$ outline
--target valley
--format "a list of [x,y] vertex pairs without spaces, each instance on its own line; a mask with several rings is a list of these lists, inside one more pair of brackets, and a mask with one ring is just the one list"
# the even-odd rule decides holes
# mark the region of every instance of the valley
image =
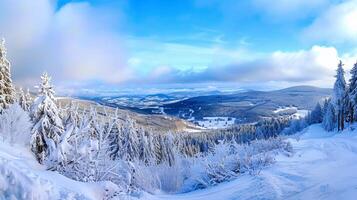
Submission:
[[138,113],[142,116],[155,116],[158,118],[161,116],[179,118],[198,126],[207,129],[218,129],[227,128],[237,124],[254,123],[262,119],[282,116],[303,117],[307,115],[309,109],[311,111],[318,102],[322,104],[324,99],[328,98],[331,93],[331,89],[320,88],[309,86],[297,86],[280,90],[270,91],[242,91],[231,94],[215,94],[191,97],[187,94],[181,94],[177,96],[173,94],[162,94],[143,96],[109,97],[77,97],[79,98],[97,102],[99,104],[114,108],[118,108],[122,110],[132,111],[134,113]]

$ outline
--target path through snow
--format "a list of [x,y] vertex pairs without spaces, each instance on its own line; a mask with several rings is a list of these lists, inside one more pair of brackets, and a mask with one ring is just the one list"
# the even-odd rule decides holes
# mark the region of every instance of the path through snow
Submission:
[[276,163],[261,171],[259,175],[254,176],[244,175],[234,181],[222,184],[208,189],[196,191],[190,193],[175,195],[144,195],[143,199],[161,200],[165,199],[176,200],[189,200],[252,199],[329,199],[357,199],[357,131],[346,130],[338,134],[324,132],[320,125],[314,125],[309,127],[303,134],[296,138],[289,139],[293,146],[295,153],[291,158],[284,155],[279,155],[276,159]]

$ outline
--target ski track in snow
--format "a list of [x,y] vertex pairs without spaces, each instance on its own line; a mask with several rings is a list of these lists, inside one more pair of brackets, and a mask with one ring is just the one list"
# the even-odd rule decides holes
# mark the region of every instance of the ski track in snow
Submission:
[[165,199],[176,200],[220,200],[263,199],[267,200],[272,199],[299,199],[303,200],[308,199],[326,199],[330,200],[341,199],[341,200],[356,199],[357,195],[357,129],[353,131],[347,129],[341,133],[331,133],[325,132],[319,124],[308,127],[301,135],[293,136],[288,139],[292,144],[294,149],[294,155],[290,157],[283,155],[278,155],[276,159],[276,163],[264,169],[257,175],[243,175],[231,182],[223,183],[213,187],[184,194],[168,195],[155,195],[145,194],[142,199],[161,200]]

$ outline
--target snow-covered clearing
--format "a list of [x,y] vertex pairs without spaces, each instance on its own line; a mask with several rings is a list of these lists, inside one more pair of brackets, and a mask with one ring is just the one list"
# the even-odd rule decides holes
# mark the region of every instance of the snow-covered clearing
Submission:
[[228,117],[203,117],[203,119],[201,120],[197,120],[193,122],[197,123],[200,126],[205,128],[212,129],[220,129],[229,127],[234,125],[236,120],[236,118]]
[[115,185],[109,182],[96,183],[83,183],[71,180],[55,172],[45,170],[44,166],[39,164],[31,153],[29,149],[17,145],[15,146],[10,145],[5,142],[0,142],[0,199],[14,199],[18,200],[22,199],[26,200],[30,199],[37,200],[60,199],[66,199],[71,200],[78,199],[82,200],[87,199],[103,199],[112,195],[111,193],[116,187]]
[[272,112],[276,114],[281,114],[283,115],[293,113],[292,116],[297,119],[302,118],[303,118],[308,115],[309,110],[298,109],[298,108],[294,106],[289,106],[291,107],[282,107],[278,108]]
[[319,124],[309,127],[301,133],[288,139],[292,143],[295,153],[291,158],[284,155],[279,155],[276,159],[276,163],[264,169],[257,175],[243,175],[231,182],[223,183],[217,186],[206,189],[183,194],[173,195],[158,195],[154,196],[147,194],[142,199],[160,200],[164,199],[177,200],[187,199],[192,200],[245,199],[345,199],[356,199],[357,193],[357,131],[346,130],[339,134],[325,132]]

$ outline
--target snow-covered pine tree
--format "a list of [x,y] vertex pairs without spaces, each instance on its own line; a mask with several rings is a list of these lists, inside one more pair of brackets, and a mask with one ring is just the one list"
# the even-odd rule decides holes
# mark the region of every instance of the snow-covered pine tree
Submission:
[[28,112],[30,112],[31,107],[32,103],[32,99],[31,95],[29,91],[29,89],[27,89],[26,93],[24,92],[22,88],[20,88],[18,92],[18,100],[17,100],[19,104],[23,109],[24,110]]
[[64,122],[63,122],[66,129],[67,129],[71,126],[77,126],[78,118],[79,118],[78,111],[78,105],[75,105],[72,101],[70,104],[65,111],[66,111],[64,118]]
[[20,88],[18,94],[18,102],[20,106],[21,106],[23,110],[28,111],[29,111],[30,107],[29,109],[30,104],[29,106],[27,99],[26,100],[26,96],[22,88]]
[[146,131],[142,128],[140,128],[139,131],[139,148],[138,146],[139,152],[139,159],[145,163],[146,164],[153,164],[155,160],[154,157],[154,147],[152,141],[151,133],[147,133],[147,135],[146,136]]
[[326,98],[324,101],[324,103],[322,111],[322,115],[325,116],[325,114],[327,111],[328,106],[331,100],[330,98]]
[[10,62],[7,60],[6,56],[7,52],[5,46],[5,41],[3,38],[0,44],[0,112],[14,102],[15,97],[14,93],[15,95],[14,89],[12,83],[10,67],[11,68]]
[[30,93],[30,89],[29,91],[28,87],[25,95],[26,103],[28,107],[28,112],[30,110],[32,103],[32,99],[33,101],[31,94]]
[[310,116],[311,118],[309,123],[312,124],[317,123],[321,123],[323,119],[322,120],[323,116],[323,113],[320,103],[317,103],[314,109],[314,111],[313,109]]
[[328,131],[333,131],[335,127],[336,123],[334,107],[332,103],[331,102],[327,102],[325,105],[326,108],[324,114],[322,124],[325,130]]
[[21,101],[23,101],[25,97],[25,94],[22,88],[20,87],[16,93],[16,100],[19,104],[20,105],[21,105]]
[[172,134],[173,133],[169,133],[163,137],[162,149],[163,153],[164,156],[162,161],[165,162],[167,162],[169,165],[170,166],[174,165],[175,161],[175,147],[174,142],[174,138]]
[[101,123],[101,121],[99,117],[98,118],[98,113],[95,107],[91,107],[89,113],[89,134],[91,138],[95,138],[99,135],[98,134],[99,129],[98,131],[99,126],[98,128],[99,123]]
[[110,157],[112,160],[116,160],[118,158],[121,144],[119,143],[123,140],[122,139],[119,131],[118,122],[113,128],[111,131],[110,135],[108,139],[110,140],[109,145],[110,143],[110,148],[108,149]]
[[90,181],[94,181],[94,177],[93,156],[94,152],[92,148],[91,136],[90,133],[91,129],[90,125],[91,121],[87,113],[85,111],[79,115],[76,128],[72,122],[68,120],[68,124],[66,124],[66,132],[74,127],[73,131],[71,135],[70,139],[66,139],[73,148],[69,149],[70,151],[69,155],[71,155],[70,161],[61,167],[64,167],[59,171],[63,174],[73,179],[86,182]]
[[34,123],[34,127],[32,129],[32,135],[31,142],[32,150],[41,164],[44,160],[52,155],[53,151],[57,148],[56,145],[60,142],[61,136],[64,131],[63,125],[59,113],[58,109],[55,103],[55,93],[53,87],[50,83],[50,78],[45,72],[41,77],[42,81],[39,87],[39,96],[35,99],[34,103],[31,108],[31,116]]
[[121,140],[122,147],[120,151],[118,152],[122,155],[119,156],[124,160],[132,161],[135,159],[139,158],[139,144],[138,131],[139,131],[133,119],[132,119],[128,116],[127,115],[126,119],[121,127],[120,131],[122,135],[122,142]]
[[54,163],[49,163],[53,165],[51,166],[47,166],[58,171],[62,172],[67,172],[67,168],[72,166],[68,166],[70,162],[71,163],[75,162],[75,157],[78,156],[75,152],[77,146],[76,145],[76,139],[83,139],[82,135],[78,134],[77,135],[79,128],[78,124],[79,120],[78,107],[71,102],[70,106],[65,110],[66,115],[64,117],[64,122],[63,120],[64,127],[64,131],[61,136],[61,138],[57,145],[56,152],[54,152],[54,157],[56,157],[56,162]]
[[173,137],[171,133],[166,134],[168,135],[157,134],[159,135],[155,136],[154,146],[155,150],[155,155],[157,162],[158,163],[162,164],[163,163],[170,165],[170,166],[174,164],[175,160],[174,152],[174,148]]
[[345,104],[346,90],[346,82],[345,80],[343,66],[342,61],[341,60],[340,62],[337,69],[336,79],[333,90],[332,103],[334,104],[335,112],[337,120],[337,125],[338,131],[340,131],[344,129],[344,120],[345,122],[344,115]]
[[350,119],[349,118],[350,123],[353,123],[355,121],[356,117],[356,113],[354,112],[357,108],[357,62],[356,62],[350,72],[351,76],[351,77],[349,80],[348,95],[349,99],[347,107],[348,111],[348,115]]

